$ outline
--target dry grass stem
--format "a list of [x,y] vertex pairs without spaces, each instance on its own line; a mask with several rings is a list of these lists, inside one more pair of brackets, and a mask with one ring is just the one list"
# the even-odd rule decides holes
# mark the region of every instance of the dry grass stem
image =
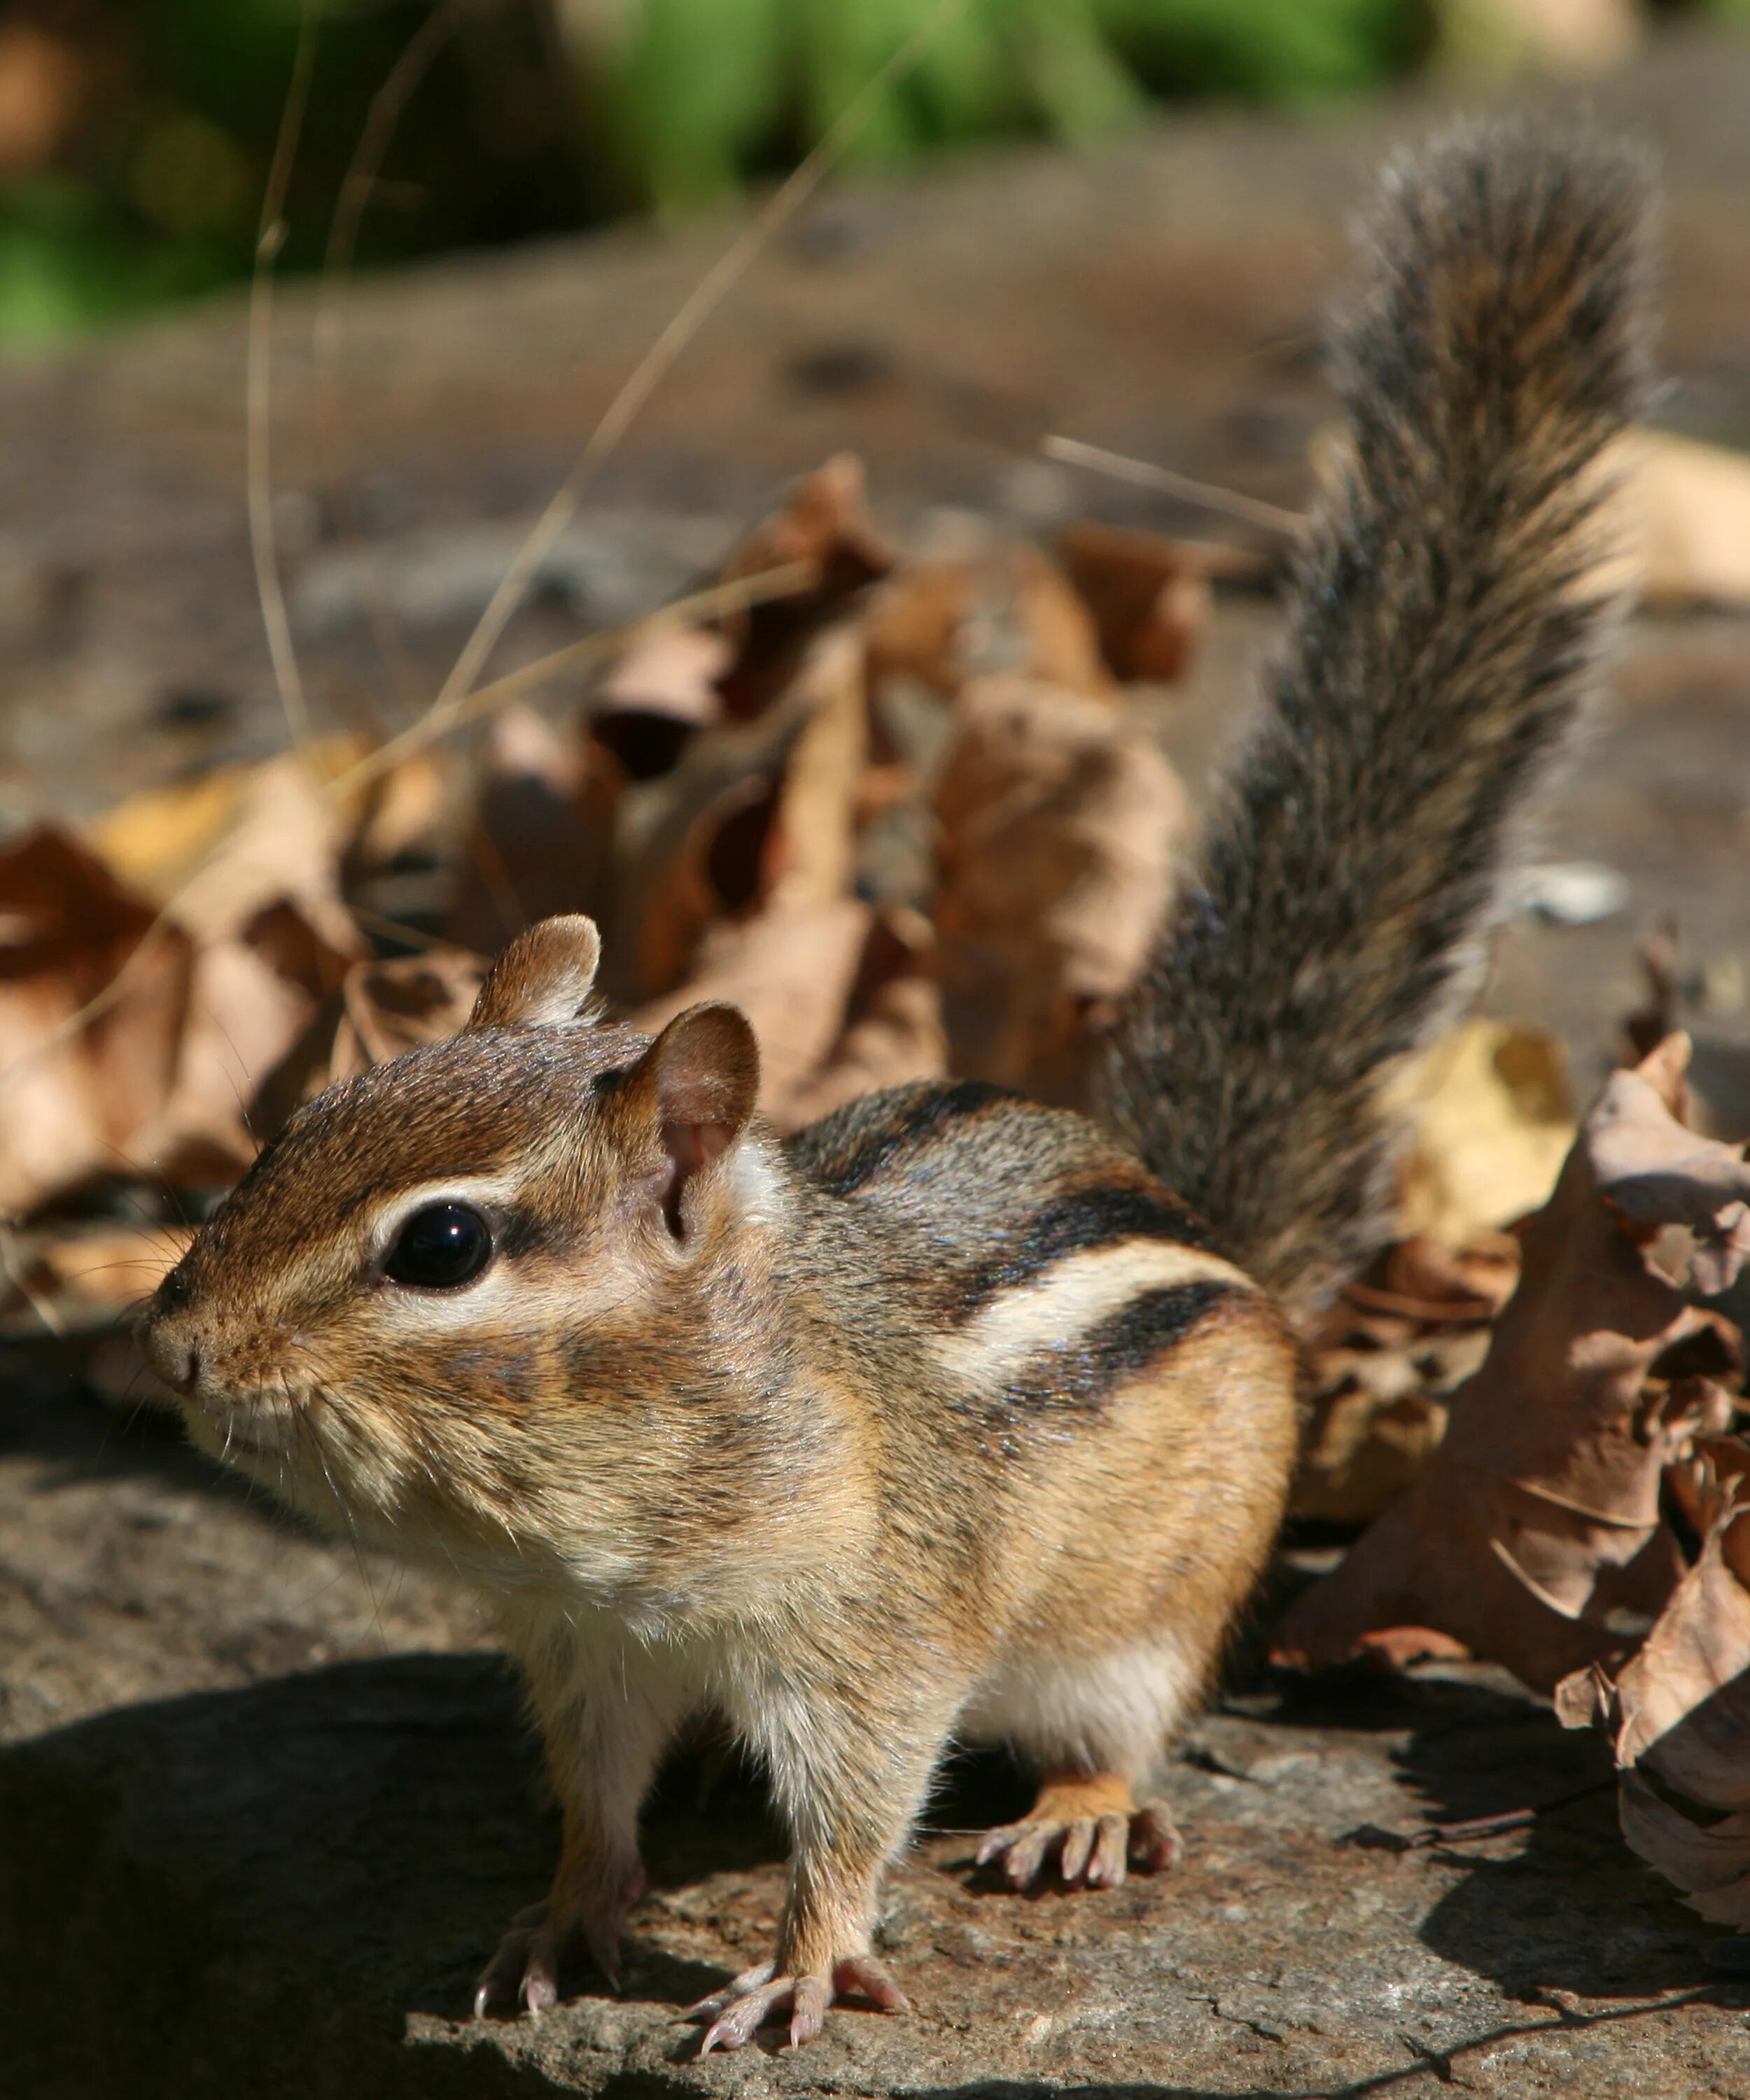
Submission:
[[303,11],[294,64],[263,199],[249,303],[246,401],[248,510],[252,556],[263,624],[280,701],[294,745],[302,748],[311,736],[308,710],[280,577],[272,505],[270,426],[274,262],[284,237],[283,212],[308,96],[315,49],[315,16],[308,6]]
[[689,295],[606,408],[570,471],[514,559],[428,712],[439,730],[456,717],[525,593],[529,582],[571,518],[587,484],[700,329],[769,244],[809,199],[888,93],[914,69],[940,30],[967,5],[967,0],[939,0],[939,3],[855,95],[815,146],[778,188]]
[[1065,436],[1052,435],[1041,440],[1040,452],[1048,458],[1167,494],[1291,538],[1298,537],[1307,522],[1304,514],[1218,485],[1202,482],[1168,469]]
[[360,554],[367,618],[390,681],[405,704],[410,704],[413,676],[391,611],[379,585],[376,568],[355,523],[343,472],[343,415],[337,374],[345,313],[340,290],[387,150],[401,117],[440,51],[456,31],[458,14],[452,0],[443,0],[417,28],[374,97],[339,192],[324,257],[312,331],[313,384],[318,448],[338,534]]
[[637,621],[599,632],[552,651],[469,694],[440,720],[434,708],[327,784],[324,792],[336,798],[351,793],[451,731],[536,690],[558,675],[613,660],[634,643],[671,626],[716,618],[808,589],[814,580],[815,564],[797,561],[700,590]]

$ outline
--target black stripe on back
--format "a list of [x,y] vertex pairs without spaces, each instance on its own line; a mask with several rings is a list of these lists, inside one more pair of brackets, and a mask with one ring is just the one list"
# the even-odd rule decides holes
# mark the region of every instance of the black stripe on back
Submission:
[[1109,1395],[1172,1348],[1231,1294],[1233,1286],[1220,1280],[1202,1279],[1144,1290],[1101,1324],[1071,1339],[1043,1348],[1016,1376],[991,1395],[988,1405],[1000,1418],[1097,1414]]
[[919,1098],[911,1092],[886,1105],[876,1096],[875,1104],[887,1106],[888,1113],[877,1118],[871,1113],[868,1128],[858,1130],[848,1149],[819,1162],[812,1172],[817,1185],[835,1196],[849,1195],[875,1177],[902,1151],[956,1120],[977,1114],[994,1105],[1018,1099],[1012,1092],[985,1082],[969,1080],[932,1088]]
[[970,1317],[1003,1290],[1024,1284],[1069,1255],[1135,1238],[1152,1238],[1205,1251],[1210,1246],[1208,1229],[1198,1215],[1162,1189],[1106,1185],[1076,1191],[1044,1205],[1003,1242],[994,1259],[957,1279],[956,1317]]

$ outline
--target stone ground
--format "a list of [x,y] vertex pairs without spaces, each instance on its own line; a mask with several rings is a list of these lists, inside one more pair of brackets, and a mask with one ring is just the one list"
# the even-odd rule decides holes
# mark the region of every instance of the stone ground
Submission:
[[[1750,1986],[1743,1965],[1622,1849],[1600,1752],[1488,1670],[1294,1682],[1243,1658],[1163,1782],[1190,1835],[1179,1871],[1109,1895],[1014,1898],[972,1873],[970,1832],[1019,1805],[1016,1776],[992,1759],[955,1771],[892,1893],[884,1939],[916,2009],[897,2018],[844,2010],[809,2051],[694,2060],[678,2007],[763,1952],[779,1902],[781,1849],[752,1780],[695,1756],[671,1773],[648,1819],[655,1891],[635,1917],[624,1996],[577,1993],[544,2023],[460,2023],[471,1976],[506,1915],[541,1891],[554,1840],[511,1687],[472,1605],[427,1579],[299,1533],[183,1449],[169,1425],[108,1412],[79,1384],[75,1361],[30,1350],[0,1364],[0,2092],[19,2096],[781,2092],[1322,2095],[1474,2091],[1750,2098]],[[868,458],[877,508],[913,543],[1090,514],[1207,530],[1207,521],[1041,464],[1037,439],[1060,429],[1290,503],[1303,494],[1305,439],[1327,409],[1311,346],[1348,207],[1382,148],[1422,128],[1429,108],[1403,102],[1309,120],[1187,117],[1100,159],[976,158],[906,186],[835,192],[756,268],[596,488],[508,648],[527,655],[684,585],[788,475],[848,445]],[[312,297],[282,303],[276,368],[278,505],[293,615],[319,712],[390,721],[430,683],[601,404],[725,237],[710,227],[660,243],[637,232],[350,288],[337,409],[324,412],[307,357]],[[141,784],[273,747],[280,736],[244,534],[243,310],[226,302],[73,353],[0,367],[8,471],[0,493],[0,799],[13,818],[45,805],[86,812]],[[1723,1073],[1745,1035],[1743,907],[1750,789],[1750,620],[1725,613],[1635,627],[1611,713],[1579,761],[1548,827],[1550,854],[1607,861],[1630,880],[1629,911],[1593,929],[1514,929],[1490,995],[1497,1008],[1560,1028],[1589,1085],[1632,990],[1634,935],[1673,911],[1706,978],[1700,1030]],[[1596,105],[1653,139],[1669,170],[1666,422],[1750,443],[1750,44],[1669,40]],[[1165,733],[1194,775],[1231,735],[1269,611],[1232,599]],[[1403,1853],[1344,1841],[1350,1833],[1552,1803],[1528,1831]],[[372,594],[393,606],[405,655],[387,669],[371,653]],[[346,493],[328,487],[319,436],[324,415]]]

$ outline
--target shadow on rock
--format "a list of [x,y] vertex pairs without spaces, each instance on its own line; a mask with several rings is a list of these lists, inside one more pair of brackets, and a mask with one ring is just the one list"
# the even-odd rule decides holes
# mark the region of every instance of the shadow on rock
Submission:
[[[1546,1704],[1519,1690],[1502,1672],[1462,1665],[1448,1671],[1398,1674],[1364,1668],[1289,1682],[1273,1718],[1279,1723],[1379,1729],[1402,1735],[1391,1755],[1404,1789],[1404,1815],[1393,1835],[1533,1809],[1530,1824],[1509,1833],[1422,1847],[1415,1856],[1464,1873],[1428,1910],[1418,1934],[1430,1950],[1491,1980],[1510,1999],[1544,2004],[1646,1997],[1655,1992],[1720,1986],[1706,1947],[1718,1934],[1677,1904],[1669,1887],[1628,1852],[1617,1825],[1613,1765],[1602,1738],[1561,1728]],[[1721,2001],[1738,2004],[1740,1994],[1729,1988]],[[1361,1843],[1386,1833],[1362,1831]]]
[[[0,1970],[14,1981],[0,2001],[0,2089],[44,2100],[237,2095],[530,2093],[553,2089],[537,2069],[483,2046],[410,2055],[402,2044],[408,2013],[461,2016],[500,1927],[545,1888],[558,1835],[509,1667],[494,1657],[415,1655],[280,1679],[251,1688],[117,1710],[0,1754]],[[779,1855],[756,1798],[655,1819],[656,1884]],[[714,1972],[637,1947],[628,1948],[637,1996],[681,2002],[712,1986]],[[748,1784],[733,1771],[721,1784],[737,1793]],[[684,1773],[664,1789],[685,1793]]]

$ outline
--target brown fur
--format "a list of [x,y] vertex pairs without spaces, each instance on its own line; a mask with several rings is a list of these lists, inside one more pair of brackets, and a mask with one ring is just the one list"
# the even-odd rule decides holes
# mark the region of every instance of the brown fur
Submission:
[[[1294,1458],[1296,1352],[1284,1313],[1219,1247],[1261,1246],[1272,1264],[1364,1209],[1373,1140],[1354,1137],[1355,1078],[1444,986],[1445,961],[1398,982],[1405,957],[1474,926],[1506,801],[1515,682],[1554,676],[1543,642],[1490,659],[1480,712],[1437,708],[1469,680],[1461,574],[1430,597],[1398,576],[1422,685],[1335,728],[1315,681],[1289,692],[1241,784],[1245,814],[1215,848],[1212,897],[1253,888],[1210,942],[1180,931],[1165,953],[1126,1101],[1156,1152],[1183,1153],[1209,1222],[1089,1122],[972,1083],[917,1086],[866,1098],[780,1145],[754,1118],[758,1053],[746,1021],[721,1005],[684,1012],[654,1042],[588,1017],[598,942],[587,920],[550,920],[518,938],[492,971],[468,1030],[338,1088],[297,1113],[161,1288],[141,1330],[148,1357],[182,1392],[195,1437],[319,1517],[456,1569],[494,1598],[527,1680],[566,1826],[549,1900],[506,1935],[480,1995],[550,2005],[564,1944],[580,1938],[611,1976],[621,1920],[641,1886],[636,1818],[655,1762],[691,1714],[714,1711],[764,1760],[793,1838],[792,1881],[774,1962],[710,2001],[707,2045],[739,2045],[778,2008],[805,2039],[841,1988],[902,2002],[870,1950],[879,1880],[955,1736],[1014,1742],[1046,1781],[1034,1814],[986,1843],[1022,1883],[1055,1851],[1065,1878],[1109,1882],[1173,1855],[1170,1824],[1133,1793],[1201,1691],[1272,1544]],[[1483,249],[1457,201],[1497,179],[1485,154],[1445,158],[1412,201],[1457,343],[1469,300],[1491,313],[1509,262],[1578,296],[1580,253],[1551,205],[1552,248]],[[1245,965],[1267,903],[1288,920],[1333,855],[1344,859],[1364,955],[1331,955],[1346,999],[1304,1007],[1311,1040],[1291,1039],[1274,935],[1261,946],[1255,993]],[[1364,498],[1352,491],[1323,589],[1349,594],[1301,617],[1303,669],[1319,636],[1342,704],[1404,666],[1366,642],[1391,611],[1351,569]],[[1357,826],[1400,820],[1360,796],[1355,768],[1417,781],[1434,762],[1450,785],[1422,810],[1487,805],[1481,828],[1373,851]],[[402,1227],[434,1203],[484,1220],[493,1253],[479,1273],[443,1289],[403,1275]],[[1316,725],[1339,747],[1319,776],[1341,846],[1263,808],[1268,783],[1299,781],[1289,752]],[[1572,594],[1569,557],[1526,565],[1509,626],[1533,640]],[[1294,1085],[1257,1088],[1256,1042],[1338,1089],[1328,1113]],[[1431,519],[1391,506],[1363,474],[1373,532],[1411,540]],[[1211,1083],[1228,1055],[1259,1127],[1238,1130]],[[1569,514],[1556,483],[1512,514],[1522,556],[1531,523]],[[1488,355],[1542,372],[1540,348],[1486,338]],[[1139,1111],[1136,1070],[1187,1087]],[[1587,448],[1539,452],[1540,472],[1567,471]],[[1214,1118],[1201,1149],[1182,1136],[1192,1112]],[[1458,884],[1449,910],[1426,893],[1434,876]],[[1361,438],[1413,452],[1429,432]]]

